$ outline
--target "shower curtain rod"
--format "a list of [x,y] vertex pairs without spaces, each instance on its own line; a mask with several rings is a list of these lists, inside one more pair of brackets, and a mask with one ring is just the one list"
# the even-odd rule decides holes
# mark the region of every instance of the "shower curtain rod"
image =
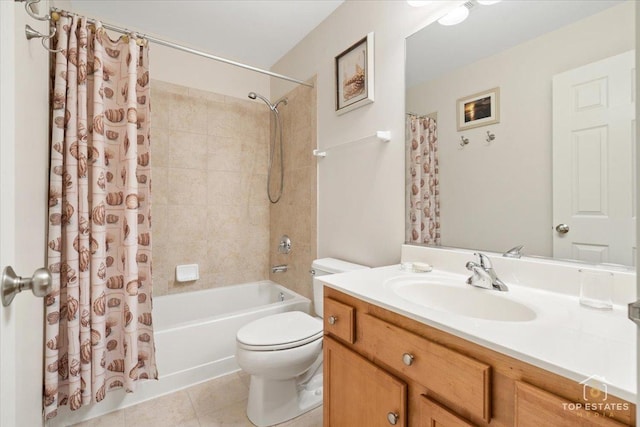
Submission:
[[[199,50],[161,39],[153,36],[147,35],[121,27],[101,22],[102,26],[107,29],[124,34],[135,34],[140,37],[160,45],[210,59],[256,72],[292,82],[313,88],[315,85],[291,77],[266,70],[228,59],[210,54]],[[67,13],[74,14],[73,12],[69,12],[58,8],[50,8],[51,12],[57,12],[58,14]],[[87,18],[87,22],[95,24],[98,20],[91,18]],[[53,14],[47,19],[57,20]],[[27,1],[27,12],[29,12],[29,1]],[[40,17],[34,16],[34,14],[28,13],[38,19],[43,19]]]

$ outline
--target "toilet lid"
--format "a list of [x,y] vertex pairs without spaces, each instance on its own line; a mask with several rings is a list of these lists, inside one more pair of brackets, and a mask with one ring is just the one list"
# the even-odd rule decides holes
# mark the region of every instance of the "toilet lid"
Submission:
[[284,344],[302,344],[301,342],[313,337],[322,335],[323,324],[321,320],[310,316],[305,313],[297,311],[292,311],[268,316],[252,321],[240,329],[237,334],[237,341],[243,344],[251,346],[263,346],[267,347],[280,346]]

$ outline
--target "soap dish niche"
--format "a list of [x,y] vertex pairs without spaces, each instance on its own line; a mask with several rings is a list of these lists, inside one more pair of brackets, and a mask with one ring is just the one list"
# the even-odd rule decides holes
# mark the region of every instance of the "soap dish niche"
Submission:
[[199,279],[199,268],[198,264],[187,264],[181,265],[176,266],[176,282],[185,282],[194,281]]

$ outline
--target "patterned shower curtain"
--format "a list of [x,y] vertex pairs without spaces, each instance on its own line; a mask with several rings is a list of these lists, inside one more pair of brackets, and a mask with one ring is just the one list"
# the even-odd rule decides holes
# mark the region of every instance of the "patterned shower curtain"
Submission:
[[434,245],[440,245],[440,212],[439,195],[437,127],[436,120],[428,117],[420,117],[410,114],[407,118],[407,137],[411,144],[407,147],[408,193],[407,197],[408,207],[409,225],[407,229],[406,242],[411,243],[418,243]]
[[59,406],[68,404],[71,410],[103,400],[107,391],[120,388],[132,393],[138,380],[157,378],[151,310],[151,188],[149,138],[149,93],[148,50],[144,42],[128,36],[112,41],[99,23],[89,26],[84,18],[69,14],[61,17],[57,24],[57,47],[63,51],[56,54],[52,78],[51,107],[52,111],[48,241],[48,267],[54,278],[53,290],[46,298],[44,413],[46,419],[54,417]]

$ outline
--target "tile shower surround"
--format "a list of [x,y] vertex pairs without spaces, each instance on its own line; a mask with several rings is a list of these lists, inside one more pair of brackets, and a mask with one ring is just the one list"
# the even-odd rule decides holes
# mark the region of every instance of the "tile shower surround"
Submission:
[[[316,146],[316,90],[299,86],[287,94],[289,105],[279,107],[283,119],[285,160],[285,188],[280,203],[273,205],[268,201],[266,190],[270,127],[272,123],[269,110],[264,104],[153,80],[152,87],[153,203],[154,296],[256,281],[268,278],[308,297],[312,294],[308,271],[316,253],[316,159],[310,154]],[[178,284],[175,280],[175,266],[184,263],[199,263],[200,280]],[[293,242],[293,251],[288,256],[278,254],[276,250],[281,234],[288,234]],[[270,264],[289,264],[289,272],[282,274],[270,274]],[[278,165],[274,164],[274,174],[278,174]]]
[[[283,195],[279,203],[270,205],[270,238],[269,249],[271,265],[288,264],[290,269],[285,273],[270,273],[270,279],[287,287],[298,293],[311,299],[312,295],[312,279],[309,273],[312,261],[317,258],[317,161],[311,152],[317,147],[316,134],[316,89],[303,86],[298,86],[287,94],[289,104],[279,109],[282,115],[283,129],[285,182]],[[287,255],[278,253],[277,248],[282,234],[287,234],[292,242],[292,252]],[[312,81],[315,87],[315,77]]]

